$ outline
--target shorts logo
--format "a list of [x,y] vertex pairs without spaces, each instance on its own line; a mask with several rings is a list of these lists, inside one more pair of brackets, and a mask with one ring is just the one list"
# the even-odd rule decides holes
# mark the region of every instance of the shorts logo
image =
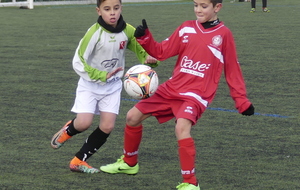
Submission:
[[191,114],[193,114],[193,110],[191,109],[194,109],[190,106],[187,106],[185,110],[183,111]]

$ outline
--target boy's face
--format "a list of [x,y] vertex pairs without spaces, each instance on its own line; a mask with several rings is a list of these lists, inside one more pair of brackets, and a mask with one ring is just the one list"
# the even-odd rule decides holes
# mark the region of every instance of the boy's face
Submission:
[[101,3],[100,7],[97,7],[96,9],[99,16],[102,16],[103,19],[107,24],[113,26],[111,27],[116,27],[122,11],[122,4],[121,6],[120,0],[105,0],[105,1]]
[[201,23],[204,23],[208,21],[213,21],[217,19],[217,14],[220,10],[223,4],[219,3],[218,2],[214,8],[213,5],[211,2],[211,0],[194,0],[194,11],[198,21]]

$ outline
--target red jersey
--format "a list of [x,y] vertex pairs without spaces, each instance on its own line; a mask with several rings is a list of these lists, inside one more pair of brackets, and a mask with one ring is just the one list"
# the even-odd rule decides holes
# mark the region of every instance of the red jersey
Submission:
[[224,67],[225,77],[230,90],[230,94],[235,102],[235,106],[238,110],[240,114],[247,109],[251,103],[246,96],[246,89],[240,66],[237,57],[235,43],[231,31],[221,22],[216,26],[206,29],[196,20],[193,20],[185,22],[178,27],[170,37],[160,43],[156,42],[148,29],[145,35],[137,39],[138,41],[149,54],[161,61],[174,56],[178,56],[171,78],[159,86],[157,93],[169,99],[188,99],[193,101],[202,107],[207,107],[212,101],[216,93],[217,87]]

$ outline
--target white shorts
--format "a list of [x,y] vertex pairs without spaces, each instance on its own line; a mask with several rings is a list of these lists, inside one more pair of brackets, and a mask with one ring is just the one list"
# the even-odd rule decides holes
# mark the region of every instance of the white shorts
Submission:
[[87,81],[81,78],[80,79],[77,88],[75,101],[73,107],[71,111],[75,113],[91,113],[99,115],[101,111],[102,112],[108,112],[118,114],[119,112],[120,102],[122,87],[122,81],[120,80],[113,83],[109,83],[102,85]]

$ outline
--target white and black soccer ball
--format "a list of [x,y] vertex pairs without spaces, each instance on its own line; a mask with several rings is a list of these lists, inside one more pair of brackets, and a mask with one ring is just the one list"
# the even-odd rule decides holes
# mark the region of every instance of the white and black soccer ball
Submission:
[[149,66],[140,64],[132,67],[127,71],[124,77],[124,88],[128,95],[133,98],[136,99],[145,99],[153,95],[157,89],[159,84],[159,81],[157,73]]

